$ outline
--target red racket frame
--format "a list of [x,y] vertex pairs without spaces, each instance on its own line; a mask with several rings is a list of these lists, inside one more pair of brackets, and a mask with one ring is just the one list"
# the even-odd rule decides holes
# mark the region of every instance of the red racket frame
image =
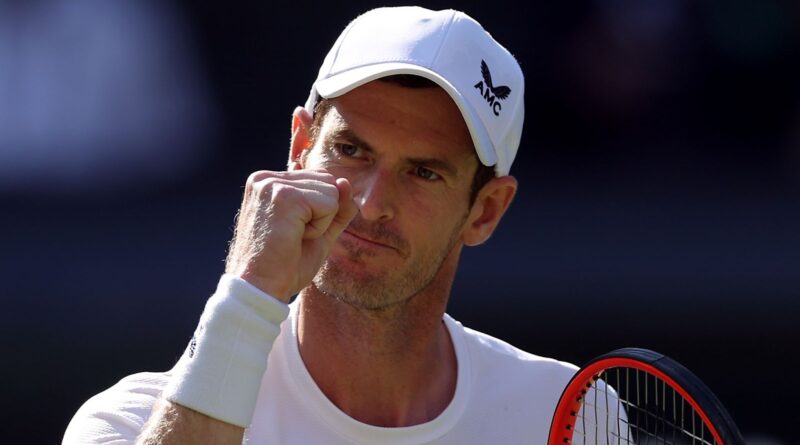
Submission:
[[701,418],[711,433],[717,444],[724,445],[719,433],[697,401],[679,384],[668,375],[651,365],[635,359],[614,357],[599,360],[588,365],[576,374],[565,389],[554,414],[547,445],[562,445],[571,443],[577,416],[580,409],[584,391],[592,386],[596,379],[604,370],[623,367],[641,370],[657,377],[675,390],[688,402]]

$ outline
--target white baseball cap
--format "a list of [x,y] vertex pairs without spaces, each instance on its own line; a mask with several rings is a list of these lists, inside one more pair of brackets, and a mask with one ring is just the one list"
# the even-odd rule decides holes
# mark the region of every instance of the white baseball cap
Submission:
[[520,67],[515,58],[473,19],[463,12],[451,10],[433,11],[419,7],[395,7],[373,9],[356,18],[343,31],[325,58],[305,106],[312,115],[320,98],[334,98],[370,81],[387,76],[401,74],[417,75],[431,80],[444,89],[452,98],[460,110],[468,127],[479,158],[484,165],[494,166],[497,176],[507,175],[519,147],[524,117],[524,78]]

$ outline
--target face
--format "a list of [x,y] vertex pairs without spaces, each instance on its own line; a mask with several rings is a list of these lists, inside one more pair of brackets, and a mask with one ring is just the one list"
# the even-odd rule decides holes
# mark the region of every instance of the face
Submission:
[[314,146],[301,156],[303,168],[324,169],[351,182],[359,213],[340,237],[314,280],[315,286],[326,294],[366,309],[384,308],[403,302],[428,287],[442,271],[445,261],[455,261],[461,244],[461,235],[469,214],[469,193],[477,162],[469,132],[458,109],[448,94],[439,88],[412,89],[376,80],[331,101],[333,106],[327,113]]

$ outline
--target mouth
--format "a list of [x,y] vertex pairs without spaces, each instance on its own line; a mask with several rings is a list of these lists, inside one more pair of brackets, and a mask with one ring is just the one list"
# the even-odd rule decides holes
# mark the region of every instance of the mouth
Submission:
[[398,250],[395,247],[385,243],[368,238],[363,235],[360,235],[346,229],[342,234],[352,240],[365,245],[370,246],[378,247],[387,249]]

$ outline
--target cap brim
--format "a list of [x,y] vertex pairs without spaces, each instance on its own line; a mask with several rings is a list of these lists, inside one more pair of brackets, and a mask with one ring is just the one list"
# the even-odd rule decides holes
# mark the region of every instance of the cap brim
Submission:
[[383,77],[400,74],[408,74],[421,76],[434,82],[445,90],[451,97],[459,109],[468,127],[474,145],[480,161],[487,166],[497,166],[497,156],[490,138],[478,115],[470,104],[457,90],[450,82],[432,70],[412,64],[395,62],[370,65],[349,70],[318,81],[314,85],[318,94],[324,98],[334,98],[344,94],[366,83]]

